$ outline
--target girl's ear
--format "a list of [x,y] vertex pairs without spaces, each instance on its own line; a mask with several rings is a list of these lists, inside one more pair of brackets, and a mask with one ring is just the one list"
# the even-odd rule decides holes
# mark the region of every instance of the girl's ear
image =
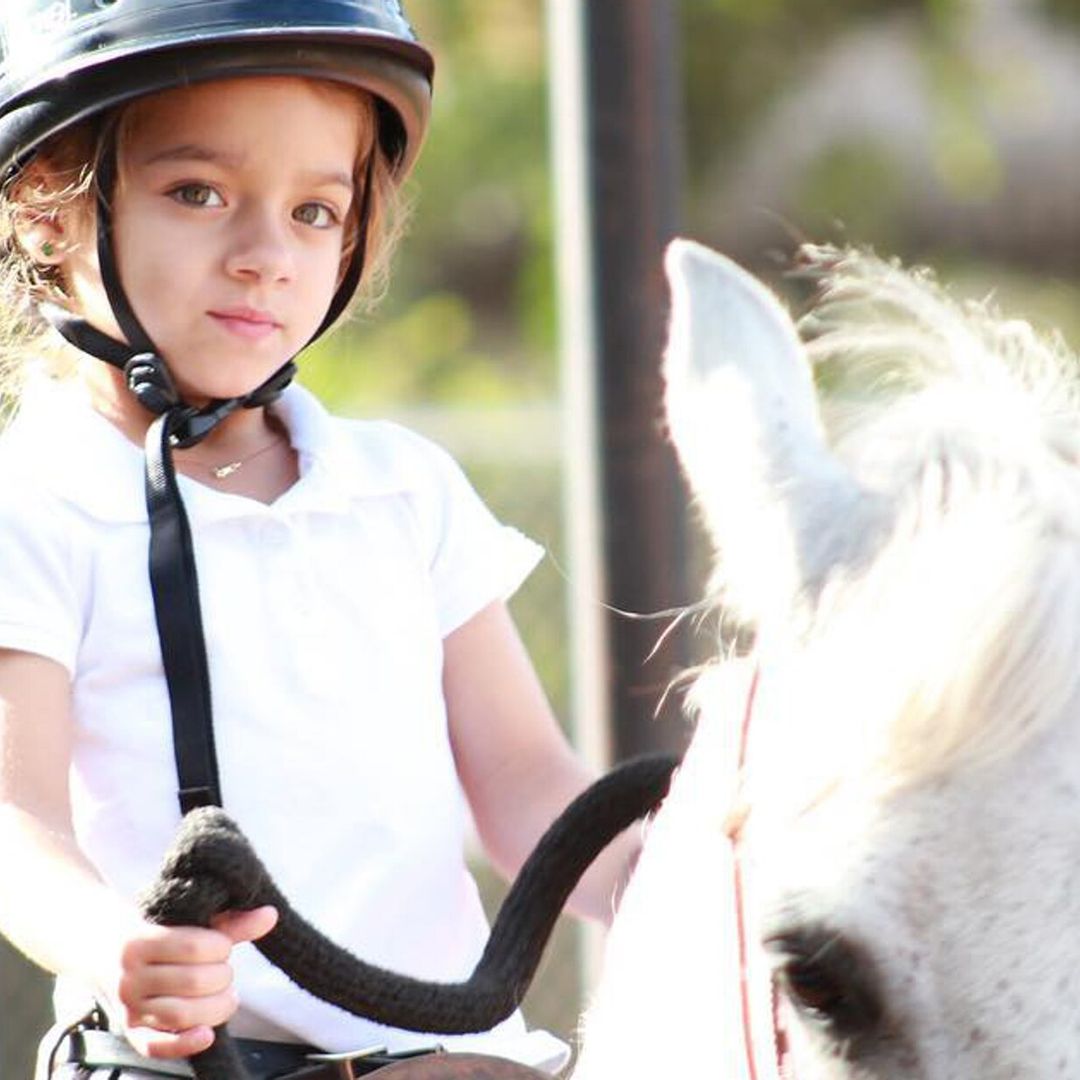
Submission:
[[13,225],[15,237],[20,247],[30,260],[41,266],[60,266],[73,248],[73,233],[78,231],[75,216],[77,209],[74,201],[63,197],[63,184],[49,164],[40,157],[30,163],[16,185],[11,197],[14,208]]
[[58,266],[63,262],[67,255],[66,234],[63,224],[57,215],[40,213],[36,214],[28,213],[18,215],[15,225],[15,234],[20,246],[30,259],[39,265]]

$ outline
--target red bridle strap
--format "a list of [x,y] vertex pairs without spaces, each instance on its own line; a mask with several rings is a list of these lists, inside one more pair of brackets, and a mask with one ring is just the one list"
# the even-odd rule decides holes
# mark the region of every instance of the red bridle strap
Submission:
[[[740,846],[742,830],[748,811],[740,789],[736,797],[736,805],[728,819],[726,830],[732,846],[734,905],[738,950],[740,1009],[747,1080],[791,1080],[786,1063],[786,1040],[779,1012],[780,1001],[774,986],[771,993],[771,1005],[773,1040],[768,1053],[759,1055],[757,1051],[758,1041],[755,1037],[753,1018],[752,962],[745,886]],[[747,694],[741,726],[738,759],[738,788],[741,789],[746,763],[750,730],[760,673],[759,669],[755,669]]]

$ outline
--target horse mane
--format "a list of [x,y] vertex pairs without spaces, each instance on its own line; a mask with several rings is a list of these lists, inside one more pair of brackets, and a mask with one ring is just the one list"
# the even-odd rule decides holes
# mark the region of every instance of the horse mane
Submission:
[[[770,715],[779,753],[768,755],[795,796],[813,799],[845,777],[871,775],[891,787],[942,773],[958,759],[981,762],[1011,752],[1061,718],[1080,688],[1080,367],[1059,336],[1041,335],[1025,322],[1002,318],[991,302],[958,302],[925,270],[906,270],[867,251],[806,247],[797,272],[814,282],[818,299],[799,324],[824,397],[823,412],[832,449],[863,489],[888,506],[887,523],[865,557],[840,563],[821,576],[811,595],[794,598],[800,615],[796,642],[777,646],[767,627],[761,627],[764,710]],[[850,521],[834,519],[823,525],[822,550],[851,550]],[[805,714],[808,702],[829,715]]]

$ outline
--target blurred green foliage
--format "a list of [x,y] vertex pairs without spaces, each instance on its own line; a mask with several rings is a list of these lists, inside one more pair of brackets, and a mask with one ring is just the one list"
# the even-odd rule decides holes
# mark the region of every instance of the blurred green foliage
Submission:
[[[380,412],[417,401],[474,406],[552,399],[558,394],[555,330],[544,5],[540,0],[409,0],[408,14],[437,57],[436,94],[430,137],[409,189],[415,208],[411,228],[399,253],[389,294],[373,315],[361,317],[308,355],[306,381],[344,412]],[[999,195],[1004,171],[985,119],[989,103],[1004,96],[1024,97],[1023,75],[978,65],[963,44],[969,18],[984,0],[832,0],[824,5],[794,0],[684,0],[677,4],[683,67],[683,134],[687,164],[686,227],[700,236],[704,205],[716,199],[716,186],[785,95],[797,94],[831,46],[854,32],[901,20],[918,27],[923,77],[933,97],[931,141],[935,182],[972,203]],[[842,238],[932,262],[941,259],[963,275],[963,249],[942,236],[940,250],[909,232],[901,210],[912,197],[910,176],[896,166],[899,149],[886,131],[835,141],[805,169],[792,207],[785,207],[793,236],[805,230],[816,240],[840,222]],[[1031,0],[1055,30],[1073,34],[1080,25],[1078,0]],[[1002,276],[1015,279],[1016,269],[1005,267]]]
[[796,86],[825,44],[862,21],[877,20],[895,11],[923,10],[935,5],[927,0],[831,0],[827,3],[809,4],[793,0],[685,0],[678,5],[683,50],[685,111],[684,118],[687,161],[691,182],[708,175],[720,148],[739,144],[783,90]]
[[[430,136],[409,190],[416,207],[388,295],[374,314],[357,320],[308,356],[305,378],[344,411],[380,411],[418,400],[475,406],[549,399],[558,394],[555,333],[544,6],[541,0],[410,0],[408,14],[437,57],[436,96]],[[831,44],[854,31],[901,18],[920,27],[921,64],[934,101],[932,141],[936,180],[971,201],[994,196],[1002,182],[1002,166],[984,119],[987,99],[1025,89],[1008,85],[1000,70],[981,70],[961,44],[971,12],[982,0],[832,0],[826,5],[790,0],[685,0],[677,5],[683,65],[683,125],[688,183],[685,220],[693,232],[703,203],[715,198],[715,184],[784,95],[797,92]],[[792,213],[792,230],[810,229],[815,239],[834,222],[843,222],[843,238],[932,260],[937,253],[906,235],[898,209],[910,194],[887,131],[830,145],[805,172]],[[1080,23],[1078,0],[1033,0],[1053,26],[1072,33]]]
[[546,161],[547,124],[543,8],[536,0],[415,0],[406,6],[422,40],[432,48],[438,61],[431,132],[408,190],[414,209],[410,230],[398,254],[390,291],[373,316],[356,320],[307,357],[304,374],[309,384],[347,411],[379,410],[413,400],[474,405],[552,398],[558,391],[555,359],[550,190]]
[[[772,217],[774,227],[751,230],[758,244],[734,253],[787,289],[779,270],[800,239],[864,245],[936,268],[960,295],[981,297],[992,291],[1001,310],[1029,318],[1038,328],[1058,328],[1073,345],[1080,344],[1080,305],[1076,305],[1075,198],[1068,195],[1067,175],[1075,175],[1075,163],[1055,156],[1040,166],[1037,155],[1075,147],[1075,134],[1062,119],[1056,148],[1051,145],[1055,121],[1064,114],[1055,102],[1080,92],[1080,70],[1072,87],[1063,86],[1055,62],[1062,44],[1080,48],[1080,4],[1075,0],[836,0],[825,5],[792,0],[684,0],[678,6],[682,31],[685,108],[683,118],[687,166],[686,231],[723,246],[728,231],[718,225],[723,214]],[[892,33],[892,57],[913,65],[907,75],[926,108],[920,133],[864,121],[875,112],[831,97],[832,115],[817,114],[818,131],[789,126],[781,129],[803,154],[797,172],[776,182],[760,204],[724,207],[724,187],[741,169],[783,107],[795,112],[827,75],[834,78],[862,33],[879,43]],[[879,94],[886,95],[897,85],[884,71]],[[1045,197],[1025,186],[1030,180],[1047,185]],[[772,147],[774,160],[788,164],[782,147]],[[770,199],[783,185],[785,200]],[[872,94],[865,79],[858,92]],[[816,151],[804,150],[816,138]]]

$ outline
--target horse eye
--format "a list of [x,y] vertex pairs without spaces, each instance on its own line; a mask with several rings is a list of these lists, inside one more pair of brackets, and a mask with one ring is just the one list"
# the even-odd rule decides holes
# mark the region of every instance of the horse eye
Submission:
[[804,1018],[827,1029],[833,1035],[846,1040],[871,1034],[881,1020],[882,1012],[875,973],[868,959],[861,950],[841,936],[818,928],[802,927],[771,936],[764,943],[775,959],[775,970],[778,986]]
[[780,970],[780,977],[787,992],[800,1009],[826,1017],[834,1015],[845,1009],[849,1003],[843,984],[834,980],[828,972],[811,960],[793,959],[784,964]]

